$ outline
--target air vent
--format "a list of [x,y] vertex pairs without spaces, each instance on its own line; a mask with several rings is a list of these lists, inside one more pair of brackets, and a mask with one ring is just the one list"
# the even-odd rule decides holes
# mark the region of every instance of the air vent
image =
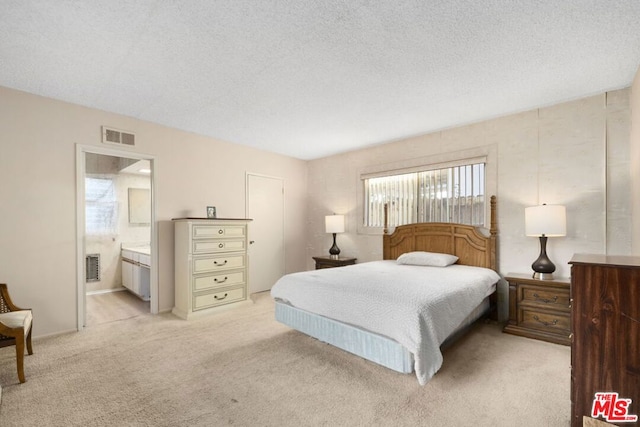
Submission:
[[88,254],[85,261],[86,269],[86,282],[93,282],[100,281],[100,254]]
[[122,145],[135,146],[135,134],[129,132],[103,126],[102,127],[102,142],[104,143]]

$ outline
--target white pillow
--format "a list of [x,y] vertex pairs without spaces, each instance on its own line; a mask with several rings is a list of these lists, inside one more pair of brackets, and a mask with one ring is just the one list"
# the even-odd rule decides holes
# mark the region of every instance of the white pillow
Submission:
[[458,258],[457,256],[448,254],[417,251],[402,254],[397,260],[397,264],[426,266],[445,267],[451,265],[457,262]]

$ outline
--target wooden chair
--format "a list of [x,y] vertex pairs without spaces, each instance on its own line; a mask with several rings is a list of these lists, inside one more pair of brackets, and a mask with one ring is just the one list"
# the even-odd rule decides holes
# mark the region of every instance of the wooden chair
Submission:
[[25,340],[29,356],[33,354],[31,337],[32,317],[31,309],[23,309],[18,307],[11,301],[6,284],[0,284],[0,347],[16,345],[17,369],[20,383],[25,383],[25,378],[23,365]]

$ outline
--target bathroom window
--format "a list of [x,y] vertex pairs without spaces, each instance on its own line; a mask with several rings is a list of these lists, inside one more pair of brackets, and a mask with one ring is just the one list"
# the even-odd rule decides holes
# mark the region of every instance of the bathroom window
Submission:
[[113,235],[117,234],[118,213],[118,203],[116,197],[115,184],[113,179],[107,178],[85,177],[85,214],[86,234],[93,235]]

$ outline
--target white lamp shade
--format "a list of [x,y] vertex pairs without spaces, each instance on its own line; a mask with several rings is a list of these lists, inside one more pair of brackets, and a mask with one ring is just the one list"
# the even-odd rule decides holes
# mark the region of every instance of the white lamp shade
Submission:
[[557,205],[541,205],[539,206],[529,207],[525,208],[525,234],[528,236],[538,236],[557,237],[566,235],[566,211],[565,206]]
[[326,233],[343,233],[345,230],[345,226],[344,215],[329,215],[325,217],[325,223]]

